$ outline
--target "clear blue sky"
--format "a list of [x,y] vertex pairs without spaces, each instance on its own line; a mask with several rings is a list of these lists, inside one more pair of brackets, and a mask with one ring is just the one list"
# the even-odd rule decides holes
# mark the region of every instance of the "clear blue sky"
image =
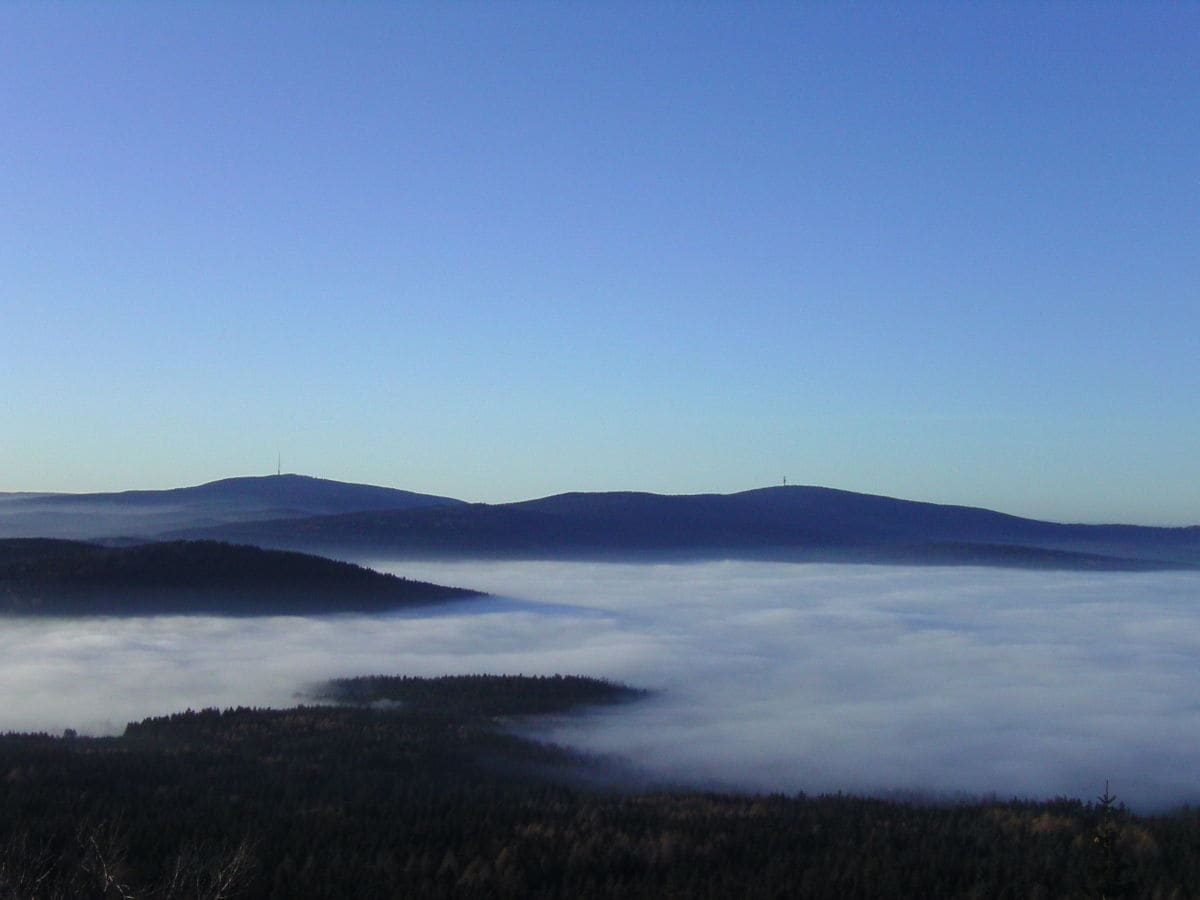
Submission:
[[1077,521],[1200,522],[1200,5],[1192,3],[701,4],[689,3],[4,3],[0,14],[0,490],[78,491],[168,487],[273,470],[278,451],[285,470],[497,502],[569,490],[733,491],[783,479]]

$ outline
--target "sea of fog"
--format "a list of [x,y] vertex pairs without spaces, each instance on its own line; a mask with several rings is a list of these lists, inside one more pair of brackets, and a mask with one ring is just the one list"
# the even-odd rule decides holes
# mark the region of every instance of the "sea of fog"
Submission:
[[1092,798],[1110,781],[1121,800],[1148,811],[1200,800],[1200,573],[1053,573],[973,568],[933,568],[732,562],[655,565],[506,562],[377,563],[385,572],[490,591],[497,596],[424,611],[378,616],[234,618],[210,617],[0,621],[0,729],[118,733],[128,721],[190,707],[293,704],[303,685],[328,677],[372,673],[578,673],[612,678],[658,691],[650,700],[548,725],[541,736],[591,751],[622,756],[649,778],[709,787],[780,791]]

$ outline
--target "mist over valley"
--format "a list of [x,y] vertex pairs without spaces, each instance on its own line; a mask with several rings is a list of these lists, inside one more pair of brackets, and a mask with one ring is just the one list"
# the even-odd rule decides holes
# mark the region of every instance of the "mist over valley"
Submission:
[[0,729],[118,733],[128,721],[190,707],[294,704],[307,685],[328,678],[374,674],[577,673],[609,678],[656,692],[648,700],[552,728],[543,735],[582,749],[623,757],[649,782],[746,790],[1088,797],[1108,778],[1125,799],[1141,808],[1165,808],[1200,799],[1195,748],[1200,745],[1200,710],[1194,700],[1194,669],[1200,650],[1196,573],[1085,573],[729,561],[683,564],[406,561],[375,566],[409,578],[476,587],[494,596],[381,615],[218,617],[199,615],[44,620],[6,618],[0,631],[0,689],[9,700],[0,716]]

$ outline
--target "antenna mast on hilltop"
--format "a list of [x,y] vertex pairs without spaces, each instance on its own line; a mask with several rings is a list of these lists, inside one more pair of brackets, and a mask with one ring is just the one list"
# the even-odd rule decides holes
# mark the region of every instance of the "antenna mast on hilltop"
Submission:
[[787,484],[787,478],[785,475],[782,482],[785,487]]
[[277,454],[277,467],[276,476],[281,475],[281,454]]

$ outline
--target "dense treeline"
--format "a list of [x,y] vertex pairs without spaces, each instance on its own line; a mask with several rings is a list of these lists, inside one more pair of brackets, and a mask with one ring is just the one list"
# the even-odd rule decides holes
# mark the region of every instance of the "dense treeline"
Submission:
[[578,676],[461,675],[432,678],[405,676],[370,676],[331,680],[314,691],[314,699],[353,704],[399,703],[411,711],[442,712],[455,715],[492,717],[544,715],[562,712],[582,706],[627,702],[648,695],[647,691],[600,679]]
[[[376,898],[806,897],[839,899],[891,897],[1062,898],[1108,897],[1183,898],[1197,896],[1200,879],[1200,813],[1138,818],[1116,805],[1071,800],[925,805],[844,796],[798,797],[598,790],[573,777],[596,764],[565,749],[524,739],[465,709],[513,710],[497,700],[522,679],[437,679],[416,690],[405,678],[382,681],[427,700],[388,707],[345,706],[191,711],[132,724],[121,738],[93,739],[21,735],[0,737],[0,897],[115,896],[117,884],[130,896]],[[582,687],[572,679],[543,679],[530,689],[550,694]]]
[[206,541],[178,541],[114,547],[67,541],[13,539],[0,541],[0,612],[28,615],[133,614],[167,613],[286,614],[381,611],[405,605],[479,596],[478,592],[408,580],[355,565],[306,554]]

